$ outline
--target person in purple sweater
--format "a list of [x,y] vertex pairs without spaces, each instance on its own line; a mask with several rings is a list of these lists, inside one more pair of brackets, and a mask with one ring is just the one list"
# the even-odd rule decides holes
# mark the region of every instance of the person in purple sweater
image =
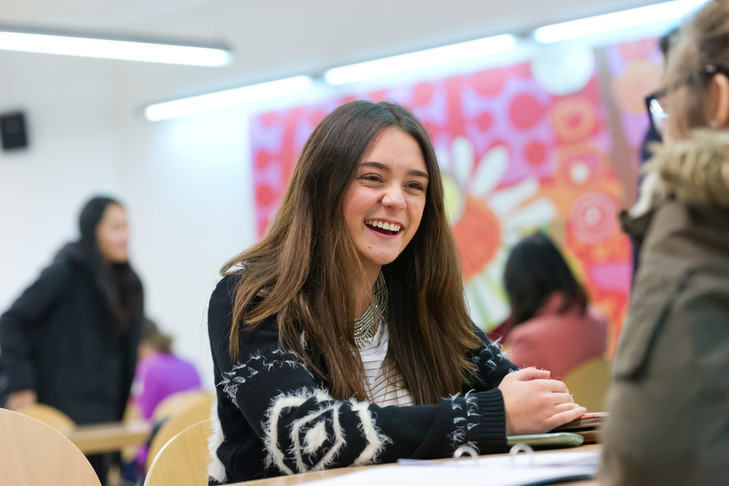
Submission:
[[[132,406],[138,409],[142,418],[147,421],[152,420],[155,409],[164,399],[173,394],[201,388],[201,380],[198,372],[193,364],[174,355],[172,351],[173,338],[161,332],[154,321],[145,317],[143,326],[142,335],[138,350],[138,360],[135,377],[132,387]],[[156,422],[145,446],[140,447],[132,463],[124,464],[122,473],[125,480],[136,482],[143,478],[148,452],[148,446],[164,420]]]
[[135,379],[134,394],[135,402],[145,420],[150,420],[157,405],[168,396],[179,392],[198,389],[202,386],[200,376],[193,364],[174,355],[172,351],[173,338],[161,332],[153,320],[145,319],[142,338],[139,346],[137,372]]

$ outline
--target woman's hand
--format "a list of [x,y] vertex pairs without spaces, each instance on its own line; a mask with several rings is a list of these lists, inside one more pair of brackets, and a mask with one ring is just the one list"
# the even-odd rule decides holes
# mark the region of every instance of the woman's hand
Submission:
[[31,389],[27,389],[25,390],[20,390],[9,394],[7,402],[7,408],[15,411],[19,411],[28,406],[37,403],[37,396],[35,391]]
[[515,435],[539,433],[543,433],[570,421],[577,419],[585,413],[586,409],[576,404],[569,393],[565,384],[559,380],[549,379],[550,371],[526,368],[506,375],[502,380],[499,386],[503,396],[506,419],[506,435]]

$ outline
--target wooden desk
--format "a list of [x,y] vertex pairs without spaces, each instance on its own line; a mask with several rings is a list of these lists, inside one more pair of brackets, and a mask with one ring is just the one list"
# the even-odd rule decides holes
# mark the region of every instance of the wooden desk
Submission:
[[150,427],[147,423],[141,422],[132,422],[130,423],[110,423],[78,426],[68,435],[69,439],[83,452],[87,454],[118,451],[128,446],[134,446],[143,444],[149,435]]
[[[288,476],[281,476],[272,478],[235,483],[231,483],[227,486],[287,486],[307,483],[312,481],[324,479],[376,467],[386,466],[387,464],[378,465],[354,467],[333,469],[322,471],[306,473]],[[585,451],[599,450],[600,444],[590,444],[574,448],[556,449],[538,451],[535,453],[563,451],[567,452],[572,451],[578,452]],[[555,484],[563,484],[571,486],[598,486],[598,479],[589,479],[591,480],[572,481],[565,483],[552,483]],[[493,455],[487,455],[482,457],[491,457],[504,454],[495,454]]]

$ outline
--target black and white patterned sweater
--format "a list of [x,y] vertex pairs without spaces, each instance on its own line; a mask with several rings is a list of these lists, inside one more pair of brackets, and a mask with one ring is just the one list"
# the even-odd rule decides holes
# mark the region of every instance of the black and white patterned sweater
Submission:
[[228,348],[235,278],[228,276],[219,282],[211,297],[208,313],[208,324],[214,367],[217,403],[212,415],[214,432],[209,442],[211,461],[209,468],[210,477],[217,482],[233,482],[347,466],[393,462],[400,458],[433,458],[450,457],[458,446],[469,444],[484,453],[506,450],[504,405],[502,395],[497,386],[506,374],[517,369],[480,331],[476,331],[484,344],[472,354],[482,385],[434,404],[398,407],[382,407],[366,402],[334,400],[328,392],[327,383],[311,371],[297,355],[279,348],[275,318],[270,318],[254,329],[241,334],[238,363],[230,360]]

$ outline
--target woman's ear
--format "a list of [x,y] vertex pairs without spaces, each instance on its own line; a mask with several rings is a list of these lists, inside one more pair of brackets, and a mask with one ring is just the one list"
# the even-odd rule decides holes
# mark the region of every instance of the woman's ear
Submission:
[[709,104],[707,107],[707,112],[709,124],[712,128],[722,129],[729,126],[729,79],[722,73],[717,73],[712,79],[710,87],[709,100]]

